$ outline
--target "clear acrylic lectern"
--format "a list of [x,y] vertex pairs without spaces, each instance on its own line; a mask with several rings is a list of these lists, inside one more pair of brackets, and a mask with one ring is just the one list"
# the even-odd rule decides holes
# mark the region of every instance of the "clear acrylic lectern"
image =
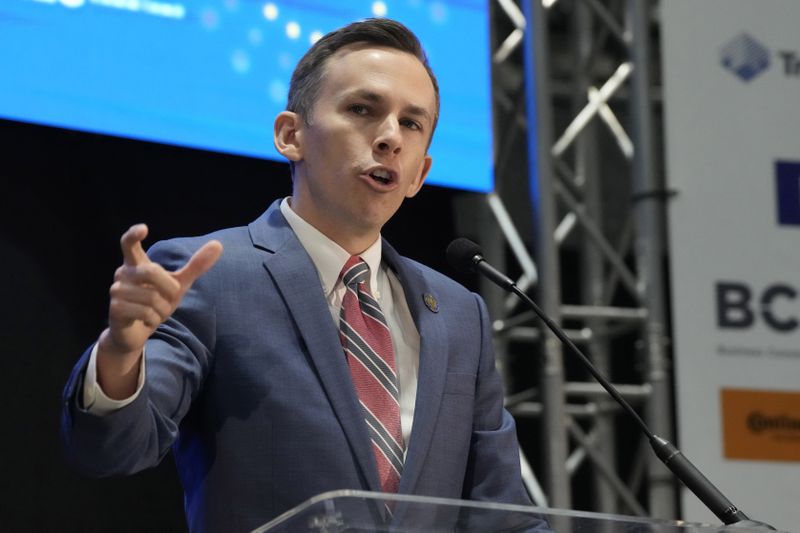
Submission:
[[350,490],[342,490],[322,494],[297,506],[257,529],[253,533],[279,533],[408,532],[457,532],[592,533],[764,533],[764,529],[736,528],[729,526],[716,526],[613,515],[522,506],[415,496],[394,495]]

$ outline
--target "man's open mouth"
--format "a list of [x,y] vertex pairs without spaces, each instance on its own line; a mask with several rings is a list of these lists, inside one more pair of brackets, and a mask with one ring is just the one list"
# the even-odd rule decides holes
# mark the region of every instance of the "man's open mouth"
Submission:
[[390,183],[392,181],[392,177],[390,172],[386,170],[379,169],[369,173],[370,176],[375,180],[381,183],[386,184]]

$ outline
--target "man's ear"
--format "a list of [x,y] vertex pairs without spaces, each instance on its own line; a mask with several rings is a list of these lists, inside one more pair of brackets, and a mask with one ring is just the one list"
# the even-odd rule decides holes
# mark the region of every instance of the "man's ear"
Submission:
[[274,144],[279,153],[291,161],[296,162],[303,160],[302,141],[302,118],[296,113],[288,111],[283,111],[276,116],[274,123]]
[[409,186],[405,195],[408,198],[414,197],[418,192],[422,186],[429,172],[432,165],[432,158],[430,155],[426,155],[421,163],[417,177]]

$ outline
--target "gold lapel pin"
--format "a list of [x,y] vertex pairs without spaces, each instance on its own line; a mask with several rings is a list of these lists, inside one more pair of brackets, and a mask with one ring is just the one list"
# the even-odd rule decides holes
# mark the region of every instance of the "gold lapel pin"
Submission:
[[423,299],[425,304],[432,313],[438,313],[439,309],[439,305],[438,301],[432,294],[428,293],[423,293]]

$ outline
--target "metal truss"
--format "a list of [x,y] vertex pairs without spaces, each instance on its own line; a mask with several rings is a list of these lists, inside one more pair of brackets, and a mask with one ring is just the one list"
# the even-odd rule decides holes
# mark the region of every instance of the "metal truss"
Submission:
[[[486,256],[502,265],[511,257],[508,269],[519,269],[518,286],[535,294],[541,307],[557,321],[640,412],[655,433],[673,439],[672,403],[665,300],[663,186],[654,136],[659,92],[650,78],[657,69],[657,6],[654,0],[520,0],[491,1],[495,114],[496,191],[485,198],[499,231]],[[637,439],[606,392],[571,363],[572,357],[514,298],[486,296],[493,317],[498,356],[509,393],[505,402],[521,426],[537,426],[535,443],[522,439],[524,478],[537,504],[565,508],[579,506],[596,511],[664,517],[676,517],[676,490],[671,476],[655,458],[643,438]],[[543,491],[533,473],[543,478]],[[531,182],[525,168],[535,170]]]

